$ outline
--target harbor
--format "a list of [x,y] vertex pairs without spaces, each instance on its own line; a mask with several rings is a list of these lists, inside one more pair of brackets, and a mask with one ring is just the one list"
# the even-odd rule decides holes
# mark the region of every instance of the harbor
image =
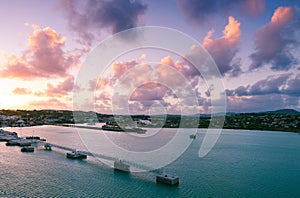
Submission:
[[[34,152],[20,152],[20,146],[6,146],[4,142],[0,142],[0,196],[5,197],[70,197],[70,194],[74,197],[220,197],[251,197],[255,196],[264,197],[298,197],[300,191],[298,187],[300,175],[298,170],[300,165],[299,146],[299,135],[294,133],[262,131],[223,130],[222,134],[215,148],[204,158],[198,158],[198,150],[205,135],[204,130],[198,131],[196,139],[191,140],[191,144],[184,154],[175,161],[164,167],[165,171],[159,173],[147,172],[124,172],[113,169],[114,158],[107,149],[105,155],[111,163],[109,167],[95,157],[89,156],[85,159],[66,159],[66,153],[76,148],[77,151],[87,151],[81,141],[76,129],[72,128],[56,126],[36,126],[38,127],[4,128],[4,130],[18,133],[20,137],[38,136],[47,140],[45,144],[50,143],[72,149],[66,150],[53,146],[51,151],[47,150],[42,146],[37,147]],[[179,186],[160,185],[156,184],[156,176],[163,173],[179,175]],[[162,129],[162,135],[155,143],[160,146],[159,141],[168,140],[171,136],[167,135],[174,129]],[[129,134],[108,132],[107,134],[114,138],[119,138],[124,142]],[[189,139],[191,132],[187,131],[182,137]],[[96,140],[101,144],[105,144],[105,140]],[[136,166],[130,163],[130,170]],[[135,140],[126,142],[133,144]],[[95,133],[100,133],[96,129]]]
[[35,148],[42,147],[47,151],[52,151],[54,148],[62,150],[67,151],[66,158],[73,159],[87,159],[87,156],[101,158],[101,159],[113,161],[113,168],[118,171],[131,173],[130,167],[134,167],[136,168],[146,170],[144,171],[151,170],[148,172],[156,174],[156,182],[172,186],[178,186],[179,182],[179,176],[172,176],[169,174],[164,173],[164,175],[169,175],[169,177],[161,174],[162,170],[153,170],[149,167],[126,160],[117,158],[115,157],[92,153],[90,152],[77,150],[73,148],[68,147],[47,142],[46,139],[43,139],[38,136],[28,136],[24,138],[19,137],[17,133],[13,132],[6,131],[0,128],[0,141],[6,142],[6,146],[17,146],[21,147],[21,152],[34,152]]
[[102,126],[97,125],[93,123],[94,124],[61,124],[57,126],[59,126],[75,128],[91,129],[98,130],[102,130],[116,132],[125,132],[132,133],[145,134],[147,130],[143,129],[139,127],[133,126],[120,126],[114,123],[114,124],[107,123],[102,125]]

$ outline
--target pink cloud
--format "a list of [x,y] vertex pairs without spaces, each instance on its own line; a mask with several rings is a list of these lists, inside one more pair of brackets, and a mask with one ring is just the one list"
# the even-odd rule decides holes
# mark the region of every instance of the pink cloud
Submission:
[[270,22],[256,31],[255,36],[255,41],[256,51],[250,55],[252,62],[250,66],[250,71],[264,66],[265,65],[270,65],[272,70],[287,70],[298,64],[297,63],[297,60],[291,49],[295,49],[299,45],[299,41],[296,37],[296,32],[300,30],[299,25],[296,25],[300,23],[299,17],[296,17],[296,11],[291,7],[280,7],[275,10]]
[[243,4],[241,4],[241,7],[244,12],[245,10],[245,13],[249,16],[253,17],[258,15],[264,11],[265,10],[266,2],[263,0],[245,0]]
[[[149,110],[154,105],[162,106],[168,110],[168,112],[177,112],[179,111],[177,95],[181,95],[181,101],[186,105],[193,105],[195,104],[190,102],[194,100],[194,95],[190,94],[194,91],[198,93],[197,88],[198,82],[201,77],[198,70],[194,66],[187,64],[185,59],[176,62],[171,56],[166,56],[160,60],[160,62],[155,65],[150,66],[143,57],[142,63],[137,60],[125,62],[117,62],[112,64],[111,68],[112,70],[111,75],[109,75],[100,79],[96,79],[89,81],[90,91],[94,91],[95,95],[94,101],[95,103],[95,107],[105,109],[113,107],[114,110],[121,111],[123,112],[124,108],[128,104],[135,113],[142,113]],[[229,29],[227,35],[233,34]],[[185,89],[189,87],[189,91]],[[141,56],[146,58],[146,55]],[[205,106],[203,109],[207,109]]]
[[276,26],[282,27],[283,26],[293,19],[295,16],[295,14],[293,8],[289,7],[278,7],[280,8],[276,9],[272,17],[271,22],[273,24]]
[[134,67],[138,65],[139,64],[135,61],[128,61],[130,62],[125,62],[113,63],[112,66],[112,71],[115,79],[118,79],[124,74]]
[[70,106],[65,103],[60,101],[60,100],[53,98],[46,100],[37,100],[29,102],[29,104],[32,108],[43,109],[70,109]]
[[108,105],[109,104],[108,101],[111,101],[111,95],[109,93],[105,92],[102,92],[98,94],[95,96],[95,101],[100,101],[107,104]]
[[112,86],[113,86],[114,81],[109,79],[110,78],[106,78],[102,77],[103,78],[94,79],[89,81],[89,89],[90,91],[94,91],[98,90],[100,91]]
[[47,96],[51,96],[62,97],[68,95],[73,90],[74,84],[74,77],[72,76],[68,76],[65,80],[59,83],[55,86],[49,83],[47,84],[47,88],[44,94]]
[[74,88],[74,77],[72,76],[67,76],[64,80],[56,84],[54,84],[48,83],[46,89],[43,91],[38,91],[34,92],[34,95],[40,97],[57,97],[61,98],[62,97],[66,97],[70,95]]
[[43,29],[35,29],[33,33],[28,40],[28,49],[23,52],[20,56],[11,55],[6,57],[6,63],[1,67],[3,68],[0,72],[0,77],[5,78],[32,79],[34,78],[60,76],[65,76],[67,72],[72,66],[77,64],[79,60],[79,55],[72,54],[68,52],[64,51],[65,42],[65,38],[60,35],[54,30],[48,27]]
[[[162,58],[159,64],[157,65],[156,66],[155,71],[159,78],[166,82],[170,85],[171,84],[175,86],[180,86],[184,84],[183,80],[188,81],[193,81],[191,80],[196,78],[194,77],[200,77],[200,73],[199,72],[185,57],[180,57],[183,59],[175,61],[171,56],[167,56],[163,58]],[[174,70],[170,69],[169,67],[176,69]]]
[[7,58],[7,63],[3,68],[5,69],[0,70],[0,77],[3,78],[13,78],[26,79],[31,79],[35,78],[38,74],[36,70],[29,66],[28,65],[26,58],[22,57],[17,57],[13,55],[8,57]]
[[13,94],[22,95],[28,95],[32,93],[33,92],[29,89],[25,88],[15,88],[12,92]]
[[158,100],[162,100],[165,95],[170,91],[167,87],[159,83],[154,82],[150,82],[148,83],[143,85],[135,89],[130,98],[130,100],[135,101],[141,101]]
[[235,59],[234,59],[236,54],[238,50],[238,46],[240,42],[240,36],[241,32],[240,28],[240,24],[234,17],[230,16],[228,19],[228,23],[223,31],[223,36],[219,38],[213,39],[211,38],[214,32],[214,30],[210,30],[207,34],[203,41],[203,45],[208,51],[214,59],[222,75],[223,74],[228,73],[233,76],[237,75],[241,72],[240,67],[240,62]]

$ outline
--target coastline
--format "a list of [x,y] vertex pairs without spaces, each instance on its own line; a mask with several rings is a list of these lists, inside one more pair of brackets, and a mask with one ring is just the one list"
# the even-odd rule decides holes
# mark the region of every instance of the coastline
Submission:
[[[258,128],[233,128],[223,127],[223,128],[220,129],[240,130],[241,131],[247,130],[248,131],[262,131],[269,132],[267,131],[274,132],[282,132],[299,133],[300,136],[300,129],[295,129],[291,130],[291,128],[276,128],[278,129],[268,128],[264,129]],[[82,125],[70,124],[49,124],[53,126],[58,126],[76,128],[80,128],[98,130],[103,130],[101,127],[95,126]],[[216,128],[212,127],[208,128],[209,127],[198,127],[198,129],[219,129],[221,128]],[[161,127],[156,127],[150,126],[152,127],[143,126],[142,127],[146,129],[149,128],[159,128]],[[166,128],[173,129],[180,128],[178,127],[167,127],[163,126],[162,128]],[[27,127],[33,127],[31,126],[24,126]],[[189,127],[183,127],[186,128],[191,128]],[[14,128],[13,126],[12,128]]]

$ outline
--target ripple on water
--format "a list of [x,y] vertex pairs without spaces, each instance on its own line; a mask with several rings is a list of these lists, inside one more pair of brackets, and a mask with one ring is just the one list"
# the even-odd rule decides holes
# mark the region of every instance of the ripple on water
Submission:
[[[199,133],[187,151],[176,161],[166,167],[166,171],[177,174],[180,178],[180,187],[173,188],[155,183],[155,175],[144,173],[121,174],[104,165],[95,159],[90,158],[81,161],[66,159],[64,150],[45,151],[39,148],[33,153],[21,153],[19,147],[6,147],[4,142],[0,142],[0,197],[299,197],[300,193],[299,185],[300,181],[300,152],[299,135],[287,133],[274,133],[243,131],[233,131],[227,130],[220,138],[214,149],[204,158],[198,158],[198,151],[205,133]],[[72,146],[81,145],[79,137],[67,128],[45,127],[22,129],[23,135],[31,134],[34,128],[34,135],[38,135],[54,143],[63,143]],[[59,133],[64,131],[68,133]]]

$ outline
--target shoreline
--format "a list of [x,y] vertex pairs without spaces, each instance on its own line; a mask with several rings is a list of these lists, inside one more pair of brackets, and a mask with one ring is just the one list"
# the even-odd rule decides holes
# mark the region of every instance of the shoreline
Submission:
[[[275,129],[264,129],[246,128],[230,128],[224,127],[226,128],[221,128],[222,129],[235,130],[246,131],[255,131],[274,132],[281,132],[298,133],[300,136],[300,129],[291,130],[283,128]],[[95,127],[87,125],[85,127],[85,125],[67,124],[46,124],[44,125],[35,125],[38,126],[58,126],[74,128],[80,128],[98,130],[103,130],[102,128],[97,126]],[[204,127],[199,127],[196,129],[221,129],[219,128],[215,128],[211,127],[212,128]],[[173,129],[177,129],[180,127],[163,127],[161,128]],[[141,127],[146,129],[151,128],[160,128],[158,127],[152,127],[154,126],[148,127],[143,126]],[[21,128],[19,127],[0,127],[0,130],[4,128]],[[24,127],[35,127],[33,126],[21,126]],[[190,128],[188,127],[183,127],[188,129]]]

